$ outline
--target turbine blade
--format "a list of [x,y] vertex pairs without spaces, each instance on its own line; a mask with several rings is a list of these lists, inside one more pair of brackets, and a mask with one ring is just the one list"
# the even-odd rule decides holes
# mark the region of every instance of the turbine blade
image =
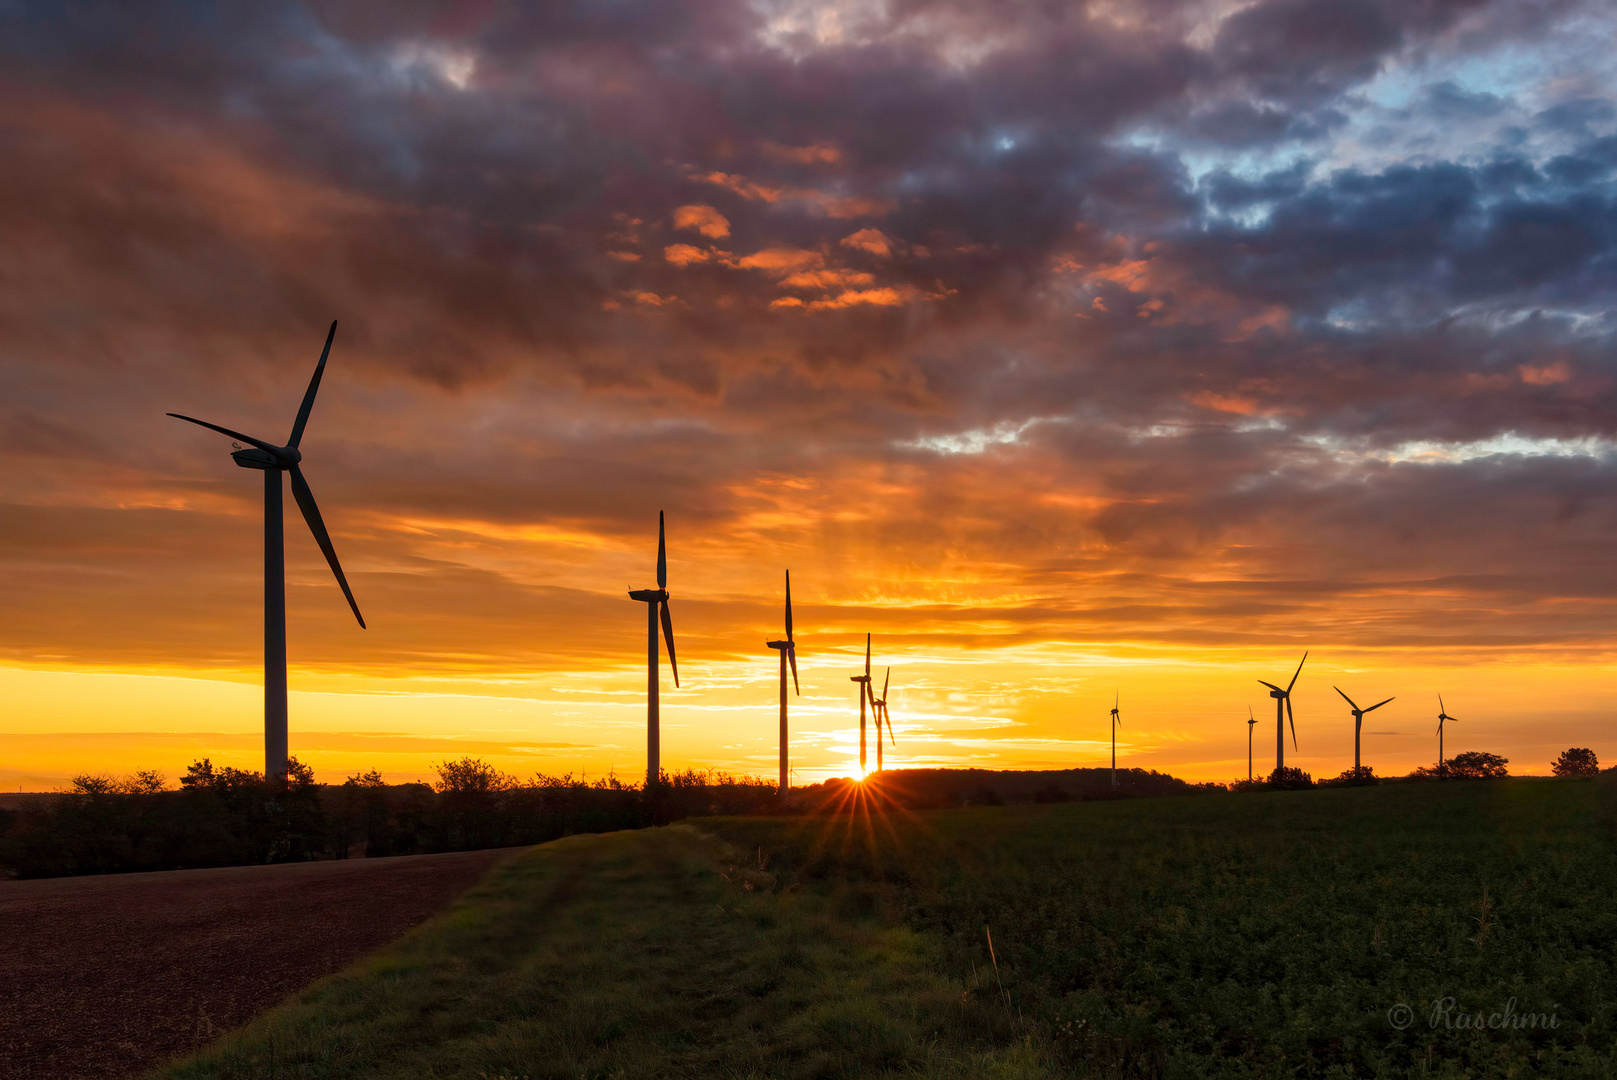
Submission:
[[168,413],[167,415],[195,424],[249,444],[257,448],[273,454],[279,448],[270,443],[227,428],[180,414]]
[[294,466],[290,471],[292,493],[318,545],[322,551],[360,626],[367,628],[339,562],[330,538],[311,491],[299,467]]
[[885,703],[887,696],[890,679],[891,669],[890,666],[886,669],[886,674],[884,677],[884,686],[882,698],[883,702]]
[[889,735],[890,745],[896,746],[896,739],[894,738],[890,715],[884,702],[882,710],[887,729]]
[[867,646],[865,658],[864,674],[867,681],[866,685],[868,686],[868,681],[871,674],[871,635],[867,632]]
[[659,511],[659,545],[657,565],[657,581],[659,589],[666,589],[667,583],[667,574],[664,517],[663,511]]
[[792,674],[794,687],[798,695],[801,696],[800,686],[798,682],[797,666],[795,660],[795,648],[790,647],[786,650]]
[[668,600],[664,599],[660,604],[660,618],[662,630],[676,687],[680,686],[679,681],[673,636],[671,619]]
[[1351,708],[1355,710],[1359,710],[1355,702],[1338,688],[1333,685],[1333,689],[1345,700],[1349,703]]
[[331,324],[322,353],[298,412],[288,444],[292,447],[298,447],[308,419],[318,390],[337,326],[336,319]]
[[1362,712],[1368,712],[1378,708],[1386,704],[1395,699],[1396,698],[1389,698],[1366,709]]
[[1279,687],[1272,683],[1259,679],[1260,684],[1264,685],[1278,692],[1285,693],[1284,691],[1281,691]]
[[1288,694],[1300,675],[1300,671],[1308,656],[1308,651],[1305,650],[1305,654],[1299,664],[1298,668],[1286,690]]
[[1294,750],[1297,750],[1297,742],[1295,730],[1294,717],[1292,710],[1289,694],[1285,700],[1287,717],[1293,737],[1294,743]]
[[785,574],[785,636],[787,641],[793,641],[793,622],[789,568]]
[[1440,702],[1440,713],[1446,712],[1446,707],[1443,703],[1443,700],[1441,694],[1439,694]]

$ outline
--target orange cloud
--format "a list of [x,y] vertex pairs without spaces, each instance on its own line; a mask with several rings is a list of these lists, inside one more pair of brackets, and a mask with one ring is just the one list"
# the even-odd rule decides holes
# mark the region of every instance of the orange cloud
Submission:
[[1570,381],[1572,377],[1570,366],[1564,361],[1557,361],[1551,364],[1537,367],[1529,365],[1523,365],[1518,368],[1522,382],[1529,385],[1540,386],[1553,385]]
[[714,208],[705,204],[695,204],[679,207],[674,211],[673,220],[676,229],[694,229],[704,236],[715,239],[727,238],[730,234],[730,225],[728,220]]
[[892,252],[891,242],[881,231],[874,228],[866,228],[845,237],[840,241],[841,245],[861,250],[883,257],[889,257]]
[[739,175],[715,171],[710,173],[696,175],[693,179],[721,186],[749,200],[776,203],[784,200],[804,203],[834,219],[846,219],[864,216],[877,216],[888,212],[895,206],[891,200],[870,199],[858,196],[838,196],[814,189],[764,186]]
[[768,155],[779,160],[801,164],[836,163],[842,156],[838,148],[828,143],[819,143],[801,147],[794,147],[771,142],[764,142],[761,147]]
[[842,269],[820,269],[800,271],[792,274],[780,282],[781,286],[787,288],[812,289],[823,289],[844,288],[870,285],[874,283],[874,274]]
[[905,298],[893,286],[873,289],[857,290],[847,290],[835,297],[815,301],[808,306],[812,310],[836,309],[862,305],[895,306],[902,304]]
[[664,257],[666,261],[677,266],[683,266],[708,261],[711,257],[711,253],[704,249],[685,244],[675,244],[664,248]]
[[823,261],[823,256],[818,252],[806,249],[787,247],[767,248],[737,260],[734,265],[746,269],[755,269],[785,273],[791,271],[820,265]]
[[1258,404],[1250,398],[1215,393],[1211,391],[1204,391],[1190,398],[1191,403],[1207,409],[1243,415],[1255,415],[1258,411]]

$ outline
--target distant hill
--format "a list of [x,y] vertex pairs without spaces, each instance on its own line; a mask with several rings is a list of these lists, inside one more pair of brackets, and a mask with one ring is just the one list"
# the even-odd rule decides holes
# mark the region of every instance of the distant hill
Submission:
[[[1167,774],[1140,769],[1118,769],[1115,793],[1109,768],[1081,768],[1064,770],[908,769],[872,773],[864,782],[867,788],[874,788],[903,805],[917,808],[1067,801],[1190,794],[1224,790],[1222,785],[1190,783]],[[800,798],[809,805],[831,800],[854,782],[844,778],[834,778],[821,784],[797,789]]]

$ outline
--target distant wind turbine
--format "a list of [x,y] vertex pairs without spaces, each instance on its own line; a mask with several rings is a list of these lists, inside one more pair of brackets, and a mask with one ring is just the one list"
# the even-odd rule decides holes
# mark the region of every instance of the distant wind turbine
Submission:
[[251,449],[234,449],[232,456],[238,466],[265,472],[264,559],[265,602],[264,607],[264,699],[265,779],[272,783],[285,783],[288,759],[285,582],[282,473],[289,473],[292,493],[361,628],[366,628],[313,496],[300,468],[302,457],[299,447],[327,362],[337,324],[333,320],[324,347],[297,414],[287,445],[281,446],[181,414],[166,414],[212,430],[249,445]]
[[886,725],[890,742],[896,746],[896,742],[893,738],[887,704],[891,670],[888,666],[884,679],[883,692],[880,699],[871,694],[871,707],[875,732],[877,755],[877,772],[882,771],[884,767],[881,737],[883,725]]
[[1438,721],[1437,733],[1440,744],[1440,750],[1438,764],[1440,770],[1444,769],[1443,742],[1443,725],[1444,721],[1458,722],[1458,718],[1453,717],[1446,714],[1446,710],[1440,693],[1440,712],[1437,717]]
[[1257,723],[1249,704],[1249,781],[1253,780],[1253,729]]
[[1286,721],[1290,721],[1295,750],[1296,746],[1295,728],[1290,695],[1309,653],[1305,650],[1305,654],[1287,688],[1283,690],[1273,684],[1262,680],[1258,680],[1263,685],[1270,687],[1270,696],[1276,700],[1277,718],[1277,746],[1276,771],[1283,769],[1284,749],[1284,731]]
[[860,722],[859,758],[861,778],[865,775],[867,758],[866,711],[867,699],[873,700],[870,688],[871,679],[870,668],[870,657],[871,639],[868,633],[863,675],[850,677],[850,681],[860,684],[859,694]]
[[1390,698],[1369,707],[1361,709],[1344,693],[1340,689],[1333,686],[1336,691],[1350,706],[1355,723],[1355,772],[1356,776],[1361,766],[1361,752],[1360,754],[1362,721],[1364,714],[1379,708],[1395,698]]
[[789,790],[787,669],[789,664],[794,688],[800,696],[795,655],[789,569],[785,573],[785,610],[784,618],[785,636],[783,640],[769,641],[765,645],[780,652],[779,704],[780,712],[779,745],[779,783],[780,793],[783,797]]
[[647,786],[657,783],[661,778],[660,761],[659,665],[658,628],[660,621],[676,688],[679,684],[667,587],[667,569],[664,514],[659,510],[659,543],[656,573],[658,588],[654,590],[635,590],[628,593],[630,599],[647,604],[648,615],[648,683]]
[[1116,779],[1116,731],[1120,724],[1120,693],[1114,695],[1114,706],[1110,712],[1112,751],[1111,776],[1111,786],[1114,790],[1117,786]]

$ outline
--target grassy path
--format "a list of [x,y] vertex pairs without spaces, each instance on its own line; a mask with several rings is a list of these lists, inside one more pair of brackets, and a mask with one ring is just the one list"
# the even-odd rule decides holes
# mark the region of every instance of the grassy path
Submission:
[[1036,1043],[1021,1034],[1002,1006],[938,974],[932,949],[916,934],[853,911],[829,890],[805,891],[777,880],[768,868],[692,828],[574,837],[537,848],[497,871],[456,906],[379,955],[317,985],[246,1029],[159,1074],[171,1078],[409,1077],[458,1078],[692,1077],[1045,1076]]

